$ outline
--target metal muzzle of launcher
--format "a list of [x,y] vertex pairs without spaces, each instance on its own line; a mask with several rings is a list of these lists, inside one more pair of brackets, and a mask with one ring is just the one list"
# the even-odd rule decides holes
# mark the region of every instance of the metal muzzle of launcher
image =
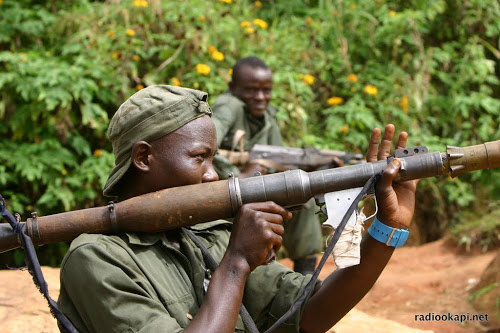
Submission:
[[446,154],[443,152],[443,164],[444,166],[452,177],[456,177],[463,173],[476,170],[485,169],[489,169],[499,167],[500,163],[500,147],[499,140],[478,145],[463,147],[448,146]]

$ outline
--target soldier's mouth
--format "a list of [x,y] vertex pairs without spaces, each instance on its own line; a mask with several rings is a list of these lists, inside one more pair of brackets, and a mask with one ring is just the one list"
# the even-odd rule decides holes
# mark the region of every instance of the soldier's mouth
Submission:
[[256,103],[252,105],[255,110],[265,110],[267,106],[267,104],[265,103]]

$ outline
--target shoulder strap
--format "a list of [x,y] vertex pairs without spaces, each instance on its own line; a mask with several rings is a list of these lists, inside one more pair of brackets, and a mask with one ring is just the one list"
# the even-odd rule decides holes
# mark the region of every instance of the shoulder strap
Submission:
[[[209,269],[213,272],[217,268],[218,264],[209,252],[207,248],[203,244],[196,236],[193,232],[192,232],[186,228],[182,228],[182,230],[200,249],[202,253],[205,263]],[[242,302],[240,310],[240,314],[245,325],[248,330],[252,333],[259,333],[259,332],[253,320],[243,304]]]
[[9,223],[13,229],[18,235],[22,242],[22,247],[25,252],[25,262],[28,269],[33,278],[34,283],[47,301],[52,315],[57,319],[59,328],[62,333],[79,333],[76,329],[63,313],[59,310],[57,303],[49,296],[48,287],[43,275],[31,238],[25,233],[25,224],[22,224],[12,216],[12,215],[6,208],[6,204],[4,199],[0,194],[0,206],[1,214]]

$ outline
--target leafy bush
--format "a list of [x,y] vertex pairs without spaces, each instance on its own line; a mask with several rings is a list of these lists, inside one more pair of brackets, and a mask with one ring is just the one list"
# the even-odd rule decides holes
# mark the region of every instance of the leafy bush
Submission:
[[[111,148],[106,138],[106,129],[110,118],[121,103],[136,90],[151,84],[173,84],[209,91],[211,102],[227,88],[233,63],[240,57],[253,54],[262,57],[274,71],[273,103],[280,108],[278,116],[286,142],[293,146],[312,145],[316,147],[365,152],[371,128],[392,122],[401,130],[410,131],[410,145],[428,145],[431,150],[443,150],[446,145],[468,145],[498,139],[500,112],[499,67],[500,5],[494,0],[378,1],[367,0],[271,1],[222,0],[75,2],[0,1],[0,75],[0,134],[0,186],[11,210],[26,215],[35,209],[41,215],[106,204],[100,190],[113,163]],[[477,172],[452,181],[445,178],[422,181],[420,188],[417,215],[424,241],[440,238],[448,225],[461,225],[457,212],[466,209],[478,212],[500,197],[500,183],[497,170]]]

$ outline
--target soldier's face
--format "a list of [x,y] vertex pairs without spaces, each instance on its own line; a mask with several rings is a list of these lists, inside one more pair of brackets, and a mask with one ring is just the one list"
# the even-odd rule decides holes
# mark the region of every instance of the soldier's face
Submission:
[[232,94],[241,99],[246,104],[247,110],[251,115],[257,118],[263,117],[266,109],[270,101],[272,93],[272,73],[270,69],[258,68],[253,68],[249,66],[242,66],[239,76],[235,81],[231,82],[230,87]]
[[218,180],[218,176],[212,165],[213,157],[217,149],[216,134],[215,126],[209,116],[203,116],[188,123],[177,130],[163,137],[152,142],[153,152],[154,165],[153,176],[157,190],[167,188],[209,182]]

